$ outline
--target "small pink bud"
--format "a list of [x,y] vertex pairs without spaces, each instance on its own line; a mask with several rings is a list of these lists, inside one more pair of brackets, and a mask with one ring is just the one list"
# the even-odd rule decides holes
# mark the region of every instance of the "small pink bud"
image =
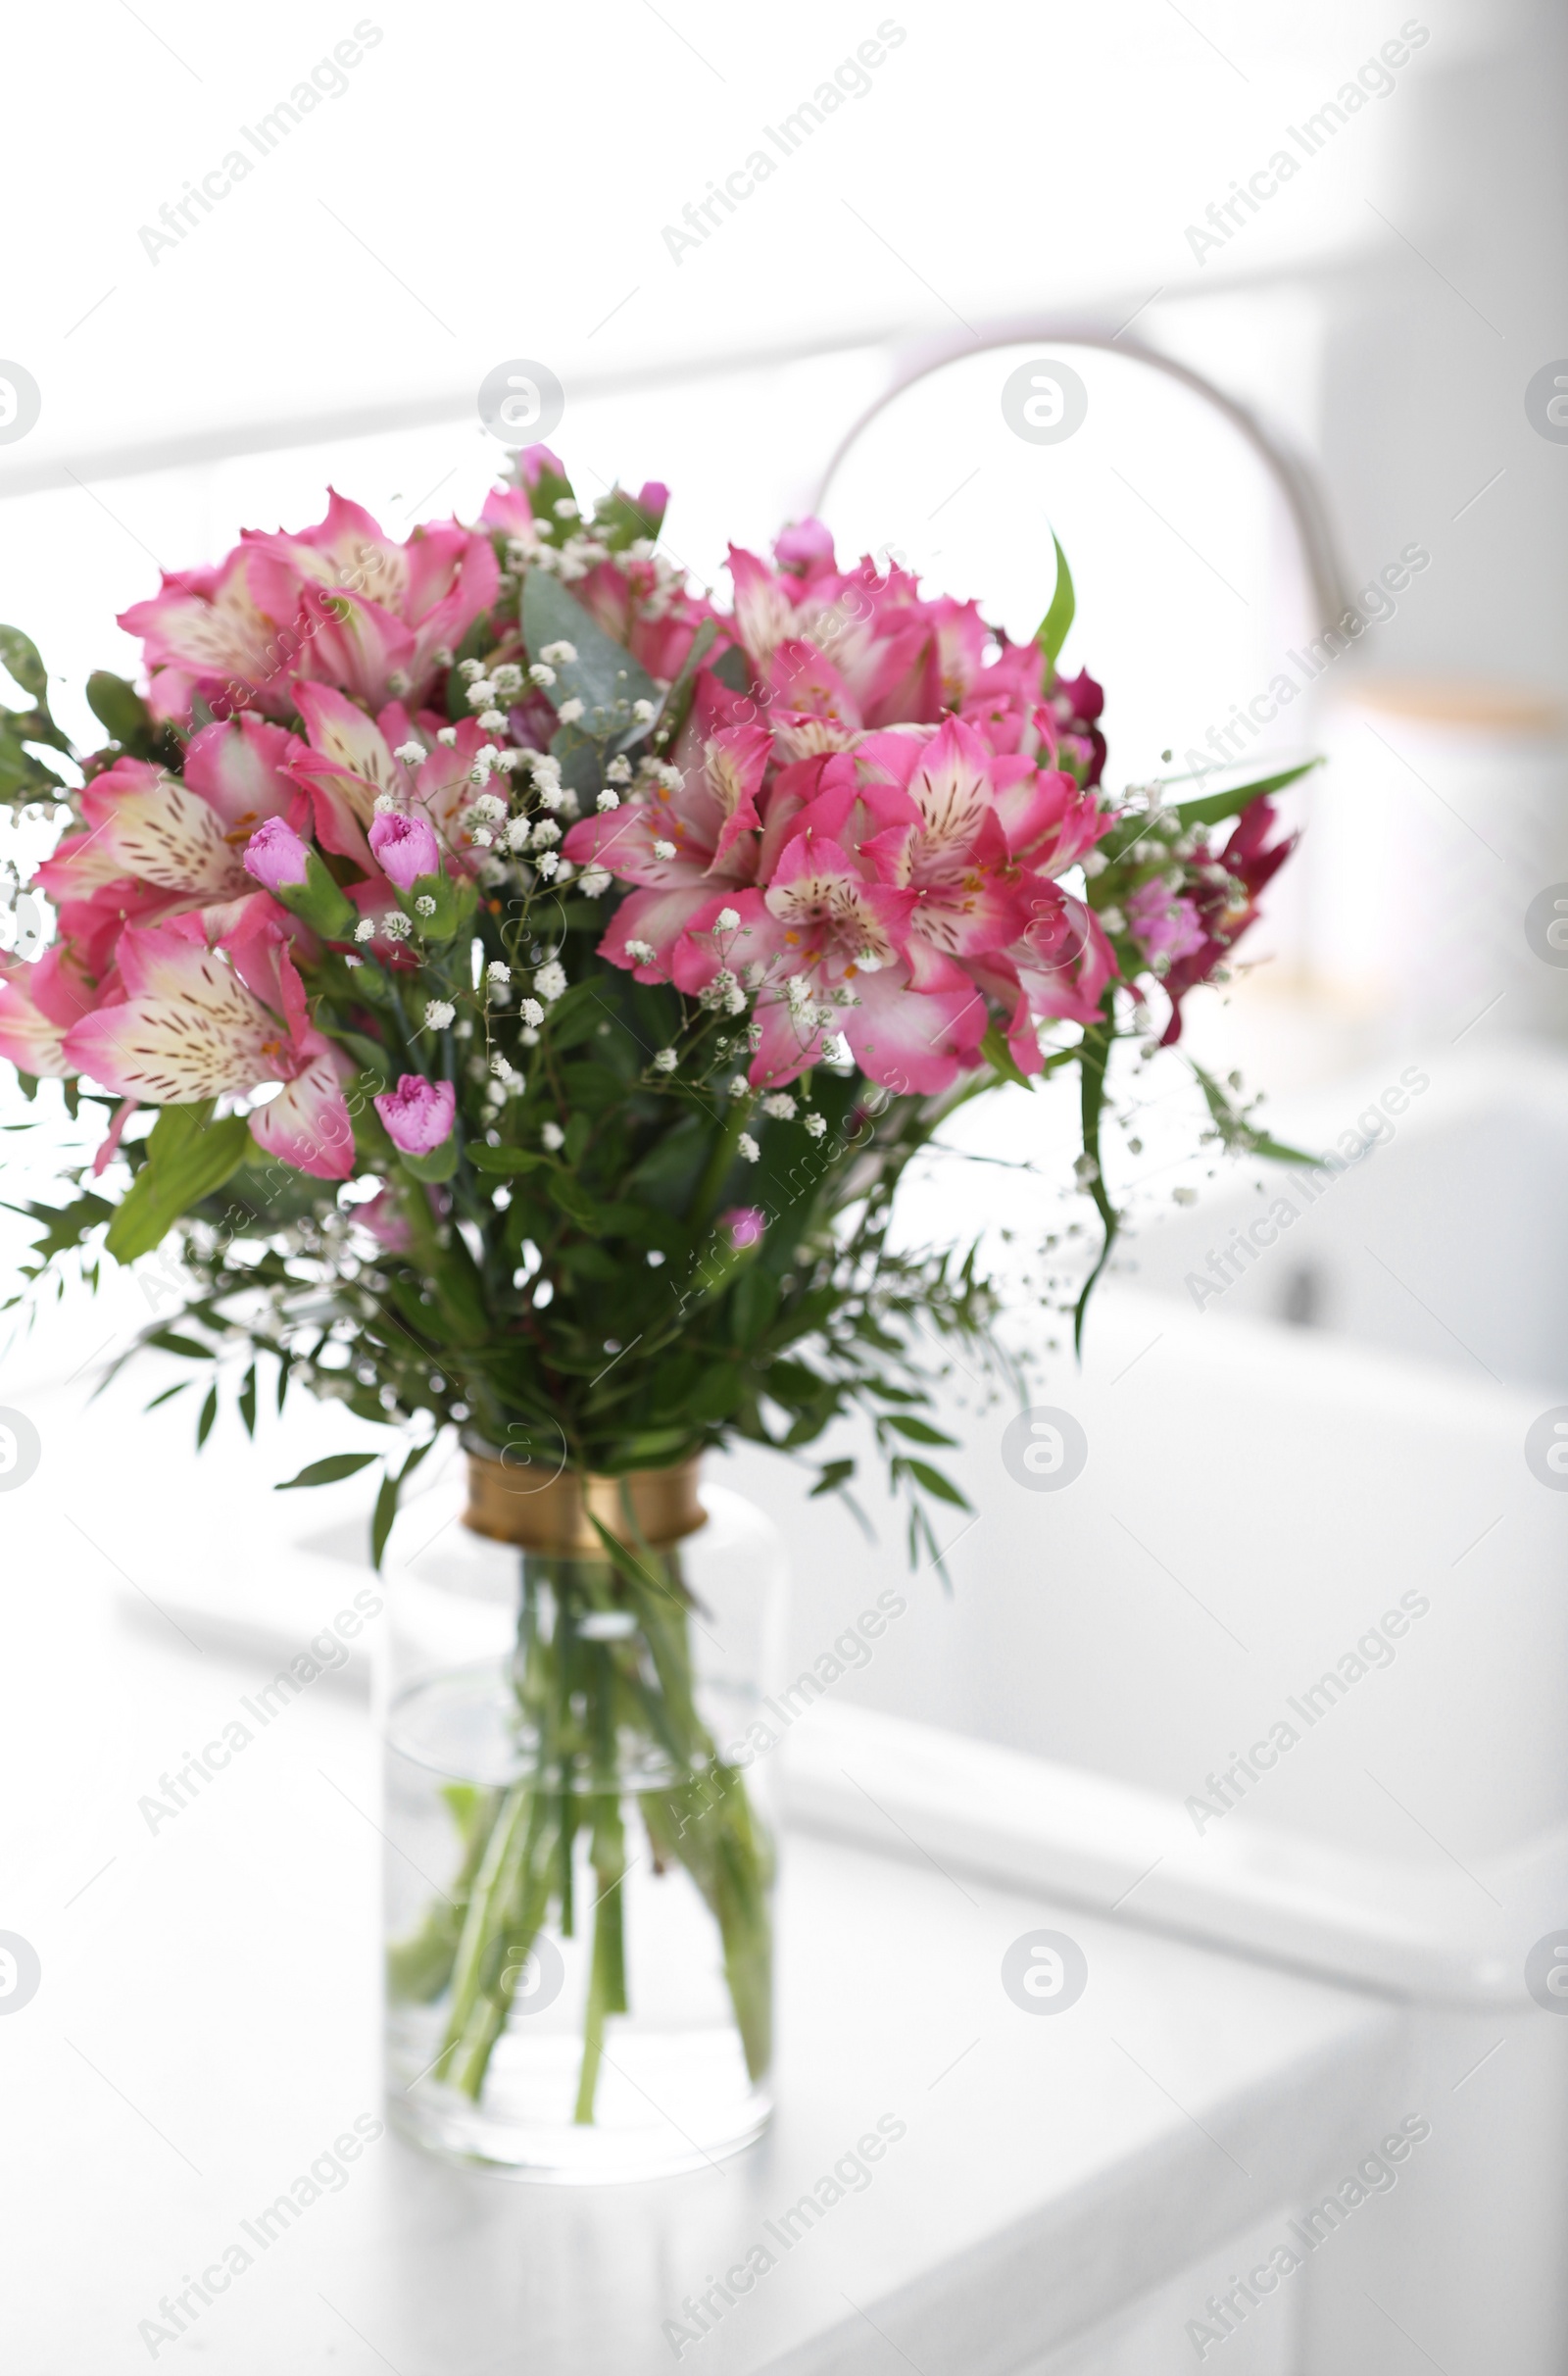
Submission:
[[375,1096],[372,1102],[394,1145],[403,1153],[417,1156],[430,1155],[452,1135],[455,1117],[456,1092],[450,1081],[433,1082],[419,1075],[403,1074],[395,1089]]
[[766,1228],[766,1214],[761,1209],[751,1207],[731,1209],[719,1216],[716,1227],[727,1234],[735,1251],[750,1249],[760,1242]]
[[439,872],[440,853],[433,830],[425,819],[393,812],[375,816],[368,833],[369,848],[389,879],[400,889],[409,890],[418,878]]
[[275,816],[266,819],[248,841],[240,860],[245,870],[266,889],[272,892],[303,883],[307,877],[308,844],[280,817]]

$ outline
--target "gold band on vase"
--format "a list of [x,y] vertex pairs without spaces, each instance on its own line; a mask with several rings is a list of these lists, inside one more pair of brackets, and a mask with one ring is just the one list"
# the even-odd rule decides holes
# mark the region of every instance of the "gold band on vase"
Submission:
[[467,1454],[468,1499],[463,1521],[473,1532],[528,1550],[579,1558],[604,1557],[604,1543],[589,1518],[594,1516],[618,1541],[635,1550],[639,1542],[653,1549],[667,1546],[699,1530],[708,1520],[698,1495],[699,1459],[669,1467],[632,1471],[620,1476],[588,1475],[524,1460],[512,1461],[470,1450]]

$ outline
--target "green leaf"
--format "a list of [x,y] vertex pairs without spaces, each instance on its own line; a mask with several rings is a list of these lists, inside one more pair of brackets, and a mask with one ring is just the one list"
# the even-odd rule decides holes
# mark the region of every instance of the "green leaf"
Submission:
[[274,1489],[278,1491],[318,1487],[336,1482],[356,1473],[382,1456],[374,1452],[335,1454],[309,1464],[291,1479],[279,1483]]
[[47,712],[47,673],[36,647],[23,631],[12,626],[0,624],[0,661],[14,680]]
[[966,1510],[972,1507],[960,1490],[939,1470],[924,1461],[910,1458],[902,1461],[901,1465],[920,1486],[923,1490],[938,1499]]
[[600,1202],[568,1172],[553,1167],[547,1185],[553,1200],[577,1225],[597,1229],[600,1217]]
[[1314,758],[1269,776],[1204,797],[1177,804],[1176,813],[1187,826],[1216,823],[1243,811],[1254,801],[1296,782],[1324,762]]
[[157,1246],[180,1214],[223,1183],[237,1168],[253,1144],[246,1120],[236,1115],[213,1122],[210,1106],[165,1106],[147,1141],[147,1160],[111,1220],[106,1243],[119,1262],[128,1263]]
[[255,1432],[257,1402],[257,1370],[254,1359],[248,1368],[237,1399],[237,1405],[240,1416],[249,1438],[254,1440]]
[[401,1169],[413,1179],[426,1183],[439,1183],[453,1177],[458,1165],[458,1145],[455,1132],[428,1154],[420,1156],[401,1151],[397,1159]]
[[1054,672],[1055,665],[1075,616],[1076,598],[1070,570],[1059,540],[1053,529],[1053,540],[1056,563],[1056,578],[1051,605],[1036,633],[1035,639],[1044,653],[1050,669]]
[[210,1386],[200,1413],[196,1438],[196,1449],[200,1451],[211,1433],[218,1412],[218,1388],[216,1381]]
[[566,641],[576,650],[576,660],[556,666],[556,679],[547,696],[558,711],[566,699],[581,700],[584,713],[576,731],[599,741],[623,736],[633,725],[631,703],[647,699],[657,711],[661,699],[658,686],[624,647],[603,631],[589,614],[558,580],[541,569],[528,571],[522,600],[522,629],[529,654],[536,660],[546,645]]
[[980,1053],[986,1064],[1002,1077],[1016,1085],[1029,1089],[1034,1085],[1018,1065],[1009,1049],[1006,1037],[1000,1024],[994,1021],[989,1024],[981,1042]]
[[1081,1078],[1081,1116],[1083,1151],[1097,1166],[1088,1189],[1102,1219],[1103,1235],[1100,1253],[1080,1294],[1074,1312],[1074,1348],[1081,1354],[1082,1331],[1092,1291],[1109,1259],[1120,1226],[1120,1216],[1110,1203],[1102,1175],[1100,1128],[1106,1088],[1106,1066],[1114,1033],[1110,1015],[1113,992],[1107,989],[1104,1000],[1107,1020],[1085,1029],[1079,1052]]
[[817,1482],[811,1488],[808,1498],[817,1498],[840,1490],[855,1474],[857,1464],[854,1459],[846,1458],[825,1462],[819,1471]]
[[433,1447],[438,1438],[433,1436],[425,1442],[413,1448],[399,1470],[394,1471],[389,1464],[377,1496],[372,1518],[370,1542],[372,1567],[379,1569],[389,1536],[397,1515],[401,1489],[416,1468]]
[[549,1165],[549,1158],[536,1152],[507,1146],[492,1148],[483,1144],[474,1144],[467,1149],[467,1159],[475,1169],[493,1174],[515,1175]]
[[172,1329],[159,1329],[149,1334],[144,1342],[148,1345],[185,1359],[212,1361],[217,1358],[214,1350],[191,1338],[180,1335]]
[[633,542],[657,538],[662,520],[662,513],[656,514],[645,511],[634,498],[617,485],[595,506],[591,532],[613,551],[621,551]]
[[710,618],[700,625],[680,669],[665,695],[653,736],[654,748],[662,753],[678,737],[687,719],[695,690],[695,679],[718,636],[718,623]]
[[94,670],[87,679],[86,690],[88,705],[112,737],[127,751],[138,756],[148,756],[159,733],[148,707],[130,682],[106,670]]
[[909,1440],[930,1446],[954,1446],[956,1440],[929,1423],[914,1416],[899,1412],[891,1412],[884,1415],[881,1424],[890,1427]]

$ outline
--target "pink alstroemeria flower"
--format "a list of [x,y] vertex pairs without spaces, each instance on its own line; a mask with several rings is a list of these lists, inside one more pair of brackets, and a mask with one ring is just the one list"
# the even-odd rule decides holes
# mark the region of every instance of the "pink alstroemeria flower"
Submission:
[[368,832],[369,849],[392,884],[408,892],[420,877],[438,873],[441,856],[434,832],[423,817],[392,812],[375,816]]
[[[281,929],[260,911],[270,904],[258,894],[231,907],[122,932],[117,961],[119,997],[103,1003],[66,1033],[63,1053],[73,1068],[120,1094],[155,1105],[196,1103],[225,1095],[249,1095],[270,1081],[284,1084],[275,1097],[248,1115],[251,1135],[268,1153],[318,1178],[342,1179],[354,1170],[353,1131],[341,1083],[355,1070],[351,1059],[308,1024],[304,990]],[[226,928],[210,946],[206,920]]]
[[221,718],[245,708],[285,719],[295,708],[294,683],[300,677],[325,682],[377,706],[394,694],[417,694],[434,679],[442,647],[457,648],[469,623],[495,603],[499,569],[489,536],[452,522],[421,525],[404,545],[391,541],[364,509],[331,492],[326,519],[299,534],[248,532],[216,569],[166,575],[159,595],[122,614],[120,624],[143,639],[154,716],[184,721],[198,693]]
[[376,1095],[372,1102],[394,1145],[404,1154],[426,1157],[451,1138],[455,1122],[456,1096],[453,1084],[447,1081],[433,1082],[420,1075],[402,1074],[395,1089]]

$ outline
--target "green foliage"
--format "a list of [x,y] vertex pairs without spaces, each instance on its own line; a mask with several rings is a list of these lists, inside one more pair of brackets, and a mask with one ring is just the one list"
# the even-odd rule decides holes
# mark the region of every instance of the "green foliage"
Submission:
[[158,1246],[177,1218],[222,1183],[237,1169],[253,1143],[245,1119],[236,1115],[215,1121],[211,1103],[163,1108],[146,1143],[146,1159],[111,1219],[106,1244],[119,1261],[127,1263]]
[[1058,538],[1052,532],[1056,564],[1056,578],[1051,605],[1036,633],[1035,640],[1045,655],[1050,671],[1054,672],[1075,614],[1076,606],[1075,589],[1065,555]]

